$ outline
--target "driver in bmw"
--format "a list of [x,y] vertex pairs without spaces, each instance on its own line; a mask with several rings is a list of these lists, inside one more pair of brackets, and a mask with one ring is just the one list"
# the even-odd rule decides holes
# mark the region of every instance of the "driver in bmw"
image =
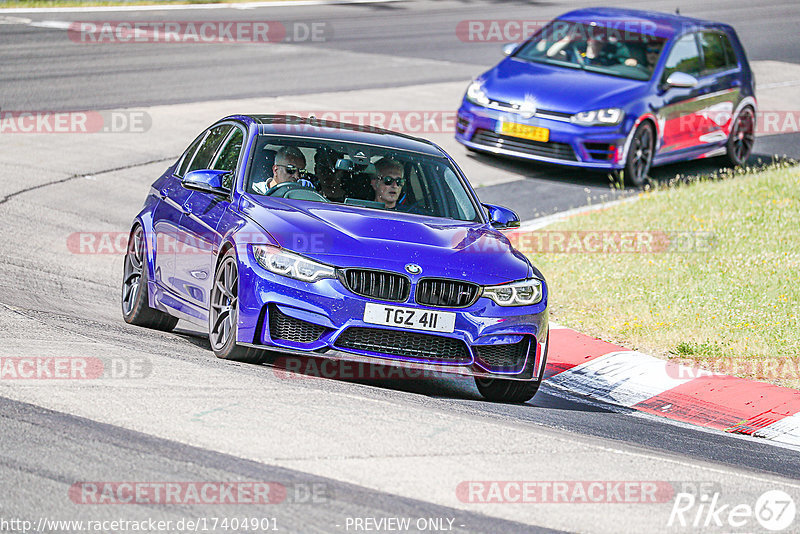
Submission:
[[314,188],[313,183],[306,178],[307,171],[305,170],[306,162],[305,157],[301,151],[297,148],[292,146],[283,146],[276,154],[272,169],[273,177],[266,181],[253,183],[253,189],[260,194],[265,194],[273,187],[286,182],[294,182],[306,187]]

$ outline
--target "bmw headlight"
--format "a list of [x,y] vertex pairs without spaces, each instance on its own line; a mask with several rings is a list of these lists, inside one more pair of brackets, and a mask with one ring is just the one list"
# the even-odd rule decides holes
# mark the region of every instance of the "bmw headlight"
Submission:
[[489,297],[496,303],[501,306],[523,306],[536,304],[542,300],[542,281],[538,279],[529,279],[523,281],[507,284],[495,286],[487,286],[483,288],[483,296]]
[[488,105],[490,101],[488,97],[484,91],[481,83],[477,81],[473,81],[468,88],[465,96],[468,101],[472,103],[484,106]]
[[571,116],[571,122],[577,124],[589,126],[598,125],[616,125],[620,123],[624,116],[623,110],[618,108],[605,108],[603,109],[581,112]]
[[324,278],[336,278],[336,273],[334,268],[280,248],[268,245],[252,245],[253,252],[256,260],[264,268],[276,274],[307,282],[315,282]]

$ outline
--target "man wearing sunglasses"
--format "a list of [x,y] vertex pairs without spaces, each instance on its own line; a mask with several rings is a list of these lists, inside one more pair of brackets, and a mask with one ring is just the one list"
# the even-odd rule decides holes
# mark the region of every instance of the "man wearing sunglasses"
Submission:
[[387,209],[395,209],[402,192],[403,186],[405,185],[404,170],[402,163],[388,157],[384,157],[376,162],[375,165],[377,176],[371,180],[371,185],[375,193],[374,201],[383,202]]
[[292,146],[285,146],[277,151],[272,168],[273,176],[265,182],[257,182],[253,184],[253,189],[260,194],[264,194],[273,187],[282,183],[289,182],[295,182],[299,184],[310,188],[314,188],[313,183],[306,178],[308,172],[305,170],[306,162],[305,157],[301,151],[297,148]]

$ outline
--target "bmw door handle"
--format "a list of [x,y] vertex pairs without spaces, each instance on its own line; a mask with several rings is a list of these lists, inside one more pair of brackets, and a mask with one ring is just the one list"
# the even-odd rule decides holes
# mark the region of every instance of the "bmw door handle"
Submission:
[[182,210],[184,214],[191,215],[192,213],[192,209],[191,205],[185,204],[182,206]]
[[161,198],[164,199],[168,196],[169,192],[169,188],[165,187],[161,189],[159,193]]

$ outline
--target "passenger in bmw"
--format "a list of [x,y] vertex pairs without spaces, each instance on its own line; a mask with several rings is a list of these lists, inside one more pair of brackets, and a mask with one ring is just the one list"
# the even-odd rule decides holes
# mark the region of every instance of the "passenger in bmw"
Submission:
[[406,181],[404,177],[404,171],[403,164],[398,161],[385,156],[374,164],[377,173],[375,177],[371,179],[371,185],[375,193],[374,201],[383,202],[387,209],[396,209],[401,200],[401,194]]
[[344,157],[344,154],[336,151],[330,148],[320,147],[316,152],[314,156],[314,169],[316,181],[315,180],[316,189],[320,192],[329,200],[337,202],[343,202],[348,195],[344,185],[347,175],[346,171],[335,168],[336,161]]
[[265,181],[257,182],[253,184],[253,190],[260,194],[265,194],[273,187],[286,182],[295,182],[306,187],[313,188],[313,183],[307,179],[306,162],[305,157],[299,149],[293,146],[285,146],[276,152],[274,163],[272,167],[273,176]]

